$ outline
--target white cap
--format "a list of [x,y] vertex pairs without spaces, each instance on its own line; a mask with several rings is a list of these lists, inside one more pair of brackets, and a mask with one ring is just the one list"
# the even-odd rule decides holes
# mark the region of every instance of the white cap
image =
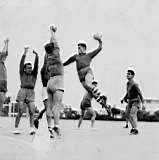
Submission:
[[24,48],[30,48],[30,46],[29,45],[25,45]]
[[32,62],[30,61],[25,61],[24,65],[25,64],[29,64],[28,63],[32,64]]
[[87,43],[84,41],[78,41],[77,45],[83,44],[87,46]]
[[135,74],[135,69],[132,67],[128,67],[126,71],[130,70],[134,72]]

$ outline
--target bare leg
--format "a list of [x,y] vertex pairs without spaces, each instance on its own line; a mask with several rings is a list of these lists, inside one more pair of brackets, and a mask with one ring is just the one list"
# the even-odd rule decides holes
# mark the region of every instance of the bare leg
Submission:
[[94,78],[93,74],[89,73],[87,73],[86,77],[85,75],[85,80],[86,81],[82,82],[83,87],[90,93],[92,94],[95,99],[98,103],[101,103],[102,99],[101,98],[101,93],[98,88],[98,87],[93,86],[92,83]]
[[28,105],[29,109],[30,121],[30,127],[33,128],[34,118],[35,110],[35,106],[34,102],[30,102]]
[[78,124],[78,128],[80,128],[81,125],[86,112],[84,111],[86,110],[81,110],[81,116],[80,116]]
[[96,116],[96,114],[92,107],[91,106],[88,110],[91,114],[92,115],[91,120],[91,126],[93,129],[94,125]]
[[15,128],[18,128],[22,115],[24,111],[24,107],[25,107],[23,102],[19,102],[18,105],[18,113],[15,120]]
[[133,105],[130,111],[130,115],[129,118],[132,128],[137,129],[137,114],[138,110],[137,106],[135,106]]
[[48,125],[48,127],[52,128],[52,119],[53,113],[52,115],[53,101],[53,97],[52,93],[49,92],[48,95],[48,102],[46,106],[46,117]]
[[57,90],[53,95],[53,106],[52,110],[54,118],[54,127],[60,128],[59,127],[60,113],[61,108],[62,104],[63,94],[64,92],[60,90]]
[[130,108],[127,104],[125,111],[125,116],[126,122],[126,126],[124,126],[124,128],[128,128],[128,124],[130,111]]
[[0,92],[0,116],[3,115],[4,115],[2,109],[3,111],[3,106],[5,99],[5,93],[4,92]]

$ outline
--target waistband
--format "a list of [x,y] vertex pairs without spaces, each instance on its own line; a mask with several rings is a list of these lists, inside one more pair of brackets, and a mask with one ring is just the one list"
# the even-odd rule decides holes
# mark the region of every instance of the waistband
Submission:
[[78,70],[78,72],[87,71],[85,70],[91,69],[89,65],[88,67],[82,68]]
[[56,77],[63,77],[63,75],[59,74],[60,75],[50,76],[50,79],[52,79]]
[[22,89],[34,89],[34,87],[23,87],[21,86]]
[[129,99],[128,102],[130,104],[137,103],[135,102],[140,103],[140,100],[137,98],[133,98],[135,99]]

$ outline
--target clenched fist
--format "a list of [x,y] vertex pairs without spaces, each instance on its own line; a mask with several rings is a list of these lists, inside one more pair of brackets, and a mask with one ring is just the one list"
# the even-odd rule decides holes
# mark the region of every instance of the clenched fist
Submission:
[[97,33],[98,34],[94,34],[93,37],[95,40],[101,41],[102,35],[101,35]]
[[56,32],[57,31],[57,27],[52,25],[50,27],[50,31]]
[[8,37],[4,40],[4,43],[8,43],[10,40]]

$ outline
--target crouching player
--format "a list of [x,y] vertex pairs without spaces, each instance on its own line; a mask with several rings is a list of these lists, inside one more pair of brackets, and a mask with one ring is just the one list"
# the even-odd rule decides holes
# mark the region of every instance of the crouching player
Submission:
[[[78,123],[78,127],[79,129],[81,125],[86,113],[90,113],[92,117],[91,118],[91,125],[92,129],[94,126],[96,115],[96,114],[91,104],[91,102],[94,97],[92,93],[91,92],[87,92],[87,90],[81,102],[80,106],[81,110],[81,115]],[[96,87],[97,87],[98,83],[97,81],[93,80],[92,83],[93,86]]]

